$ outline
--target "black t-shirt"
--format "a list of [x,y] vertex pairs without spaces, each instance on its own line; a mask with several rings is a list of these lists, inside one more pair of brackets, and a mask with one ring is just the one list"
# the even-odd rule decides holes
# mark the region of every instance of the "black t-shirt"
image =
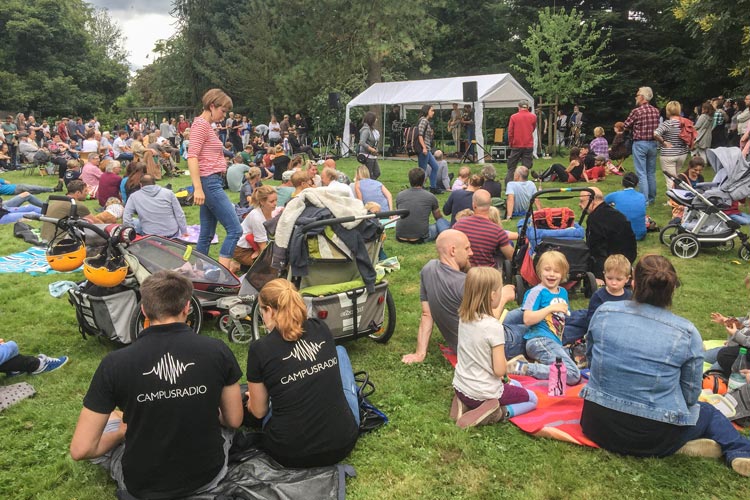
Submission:
[[263,445],[275,458],[292,457],[296,459],[351,447],[359,435],[355,421],[344,395],[334,339],[326,325],[317,319],[307,319],[304,325],[304,333],[296,342],[285,341],[277,330],[256,342],[250,344],[247,365],[247,381],[253,383],[264,383],[272,403],[272,415],[264,428]]
[[280,155],[273,159],[272,163],[274,167],[274,180],[282,180],[282,174],[286,171],[289,164],[291,160],[288,156],[284,155]]
[[122,461],[125,483],[129,492],[138,498],[168,498],[185,496],[211,481],[224,466],[223,440],[217,415],[223,388],[237,382],[242,374],[234,355],[224,343],[218,340],[197,335],[185,324],[176,323],[150,327],[130,347],[112,352],[104,358],[96,371],[84,400],[85,408],[100,414],[108,414],[118,406],[123,412],[127,426],[125,450]]
[[64,175],[64,181],[66,185],[67,186],[71,181],[76,180],[80,178],[81,172],[80,170],[76,171],[77,170],[66,170],[65,174]]

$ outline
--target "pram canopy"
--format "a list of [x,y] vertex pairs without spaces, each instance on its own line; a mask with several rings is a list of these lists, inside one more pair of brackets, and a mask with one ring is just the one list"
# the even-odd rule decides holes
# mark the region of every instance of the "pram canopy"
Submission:
[[709,162],[717,173],[717,177],[720,170],[724,170],[725,176],[718,186],[712,187],[704,192],[705,198],[720,198],[726,205],[731,205],[733,201],[740,201],[750,196],[750,166],[743,156],[741,150],[736,147],[722,147],[707,150],[707,157]]

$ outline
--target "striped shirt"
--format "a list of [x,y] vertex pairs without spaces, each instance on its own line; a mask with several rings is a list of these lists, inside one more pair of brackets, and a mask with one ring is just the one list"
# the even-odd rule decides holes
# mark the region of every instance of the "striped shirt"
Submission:
[[188,152],[188,159],[197,158],[199,165],[199,173],[200,177],[206,177],[213,174],[226,172],[226,163],[223,153],[223,147],[221,141],[213,130],[210,123],[202,117],[198,116],[194,120],[190,130],[190,146]]
[[469,240],[473,254],[470,258],[471,266],[478,266],[495,267],[496,263],[495,256],[502,255],[500,248],[510,244],[509,239],[505,230],[485,217],[474,215],[461,218],[452,228],[463,232]]
[[653,134],[659,124],[659,110],[647,103],[645,103],[632,110],[630,114],[624,123],[625,127],[633,131],[632,137],[634,141],[643,140],[651,141],[654,140]]
[[654,133],[665,141],[670,143],[672,147],[661,146],[661,156],[680,156],[688,153],[689,149],[687,145],[680,137],[680,121],[678,117],[663,121],[657,128]]

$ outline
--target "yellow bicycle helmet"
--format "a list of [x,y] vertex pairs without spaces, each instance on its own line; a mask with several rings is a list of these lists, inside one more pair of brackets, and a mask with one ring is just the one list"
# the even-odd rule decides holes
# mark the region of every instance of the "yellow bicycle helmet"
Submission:
[[88,281],[98,286],[109,288],[114,287],[122,283],[127,275],[128,270],[128,266],[122,256],[112,256],[106,251],[95,257],[86,258],[83,263],[84,275]]
[[74,238],[66,235],[66,236],[58,240],[53,239],[48,246],[46,253],[46,259],[50,267],[55,271],[64,272],[74,271],[80,267],[86,257],[86,248],[82,241],[78,238]]

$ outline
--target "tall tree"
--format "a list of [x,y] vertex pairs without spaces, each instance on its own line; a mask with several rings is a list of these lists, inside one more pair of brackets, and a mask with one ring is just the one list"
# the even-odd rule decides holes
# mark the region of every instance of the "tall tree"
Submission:
[[[611,77],[610,69],[615,61],[612,57],[604,55],[609,39],[609,34],[598,29],[595,21],[584,21],[582,13],[573,8],[569,13],[562,9],[556,12],[546,8],[539,13],[538,23],[530,27],[527,36],[522,43],[526,53],[519,54],[520,64],[514,67],[524,73],[535,94],[548,102],[554,102],[556,116],[558,103],[569,103],[578,97],[584,97],[604,81]],[[550,133],[550,148],[552,145],[552,137]]]

